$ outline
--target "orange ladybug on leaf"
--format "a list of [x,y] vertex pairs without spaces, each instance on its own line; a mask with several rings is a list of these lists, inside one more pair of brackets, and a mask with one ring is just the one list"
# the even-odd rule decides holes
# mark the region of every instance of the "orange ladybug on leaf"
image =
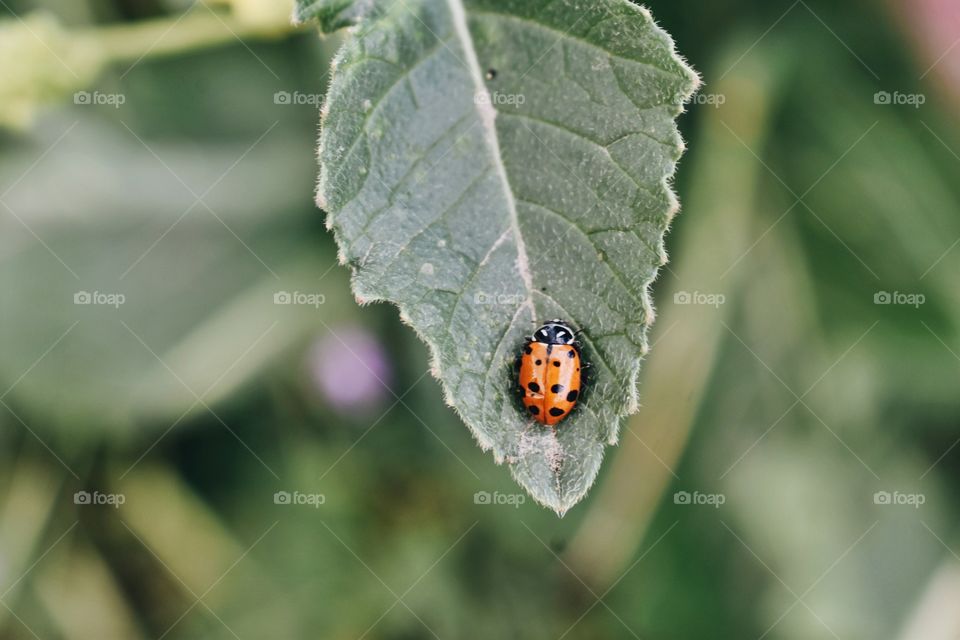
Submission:
[[519,358],[518,391],[525,411],[536,421],[552,427],[568,416],[575,406],[582,392],[583,375],[581,369],[587,366],[583,364],[575,331],[566,323],[558,319],[543,324],[525,343]]

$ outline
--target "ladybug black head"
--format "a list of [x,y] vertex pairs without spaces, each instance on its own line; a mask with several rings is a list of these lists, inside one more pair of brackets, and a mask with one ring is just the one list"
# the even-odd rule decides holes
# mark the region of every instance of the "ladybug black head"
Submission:
[[558,344],[569,345],[575,343],[575,332],[567,323],[557,319],[544,324],[535,332],[533,337],[535,341],[547,344]]

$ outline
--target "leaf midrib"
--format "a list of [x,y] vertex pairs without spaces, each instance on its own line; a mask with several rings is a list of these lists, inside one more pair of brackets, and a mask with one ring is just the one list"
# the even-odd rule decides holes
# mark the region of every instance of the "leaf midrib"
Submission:
[[520,227],[516,200],[508,178],[501,151],[495,121],[498,112],[493,105],[489,92],[483,80],[483,72],[479,62],[467,20],[467,12],[462,0],[447,0],[455,33],[462,46],[466,59],[466,64],[475,88],[474,101],[478,116],[485,133],[485,138],[506,199],[510,229],[514,238],[517,255],[516,265],[524,284],[526,299],[522,306],[528,306],[535,318],[536,313],[532,295],[534,290],[526,246]]
[[[526,246],[520,227],[516,199],[510,184],[500,150],[499,139],[495,125],[495,119],[499,112],[492,105],[489,92],[483,81],[483,72],[478,59],[467,21],[467,12],[462,0],[447,0],[455,33],[462,46],[467,59],[466,64],[476,90],[475,97],[484,96],[484,100],[475,99],[476,109],[485,133],[485,137],[507,201],[510,226],[517,251],[517,267],[526,288],[526,300],[518,308],[504,334],[504,338],[513,327],[520,312],[525,306],[530,308],[533,318],[537,318],[534,294],[539,293],[553,302],[559,308],[563,308],[555,299],[535,290],[533,286]],[[592,350],[596,352],[601,365],[612,375],[613,371],[591,341],[587,339]],[[498,354],[495,354],[484,376],[485,384],[489,383],[490,375],[496,364]],[[486,388],[482,404],[486,405]],[[502,347],[502,337],[496,351]],[[489,109],[489,113],[484,112],[485,107]]]

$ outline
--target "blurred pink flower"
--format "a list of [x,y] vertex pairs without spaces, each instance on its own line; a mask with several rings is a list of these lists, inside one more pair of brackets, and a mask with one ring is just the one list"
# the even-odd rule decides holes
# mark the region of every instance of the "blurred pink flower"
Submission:
[[388,357],[381,343],[370,333],[362,329],[347,328],[337,329],[320,339],[311,347],[308,358],[311,377],[315,386],[329,403],[339,412],[349,414],[359,411],[366,412],[379,406],[390,393],[391,372]]
[[960,0],[891,0],[891,5],[902,24],[906,25],[919,58],[919,71],[925,80],[938,80],[952,93],[954,98],[960,98]]

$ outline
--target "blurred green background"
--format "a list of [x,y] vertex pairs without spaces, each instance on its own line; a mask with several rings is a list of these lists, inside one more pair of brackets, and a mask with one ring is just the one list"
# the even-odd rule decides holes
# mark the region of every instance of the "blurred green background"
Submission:
[[951,0],[650,1],[650,8],[706,82],[680,123],[690,147],[676,180],[684,208],[668,240],[672,261],[655,287],[659,314],[643,376],[642,401],[587,499],[562,519],[535,504],[474,443],[427,371],[426,350],[388,305],[359,308],[313,200],[318,109],[338,40],[288,26],[289,5],[277,0],[0,0],[0,639],[278,638],[724,638],[957,640],[960,636],[960,504],[960,290],[960,131],[960,5]]

